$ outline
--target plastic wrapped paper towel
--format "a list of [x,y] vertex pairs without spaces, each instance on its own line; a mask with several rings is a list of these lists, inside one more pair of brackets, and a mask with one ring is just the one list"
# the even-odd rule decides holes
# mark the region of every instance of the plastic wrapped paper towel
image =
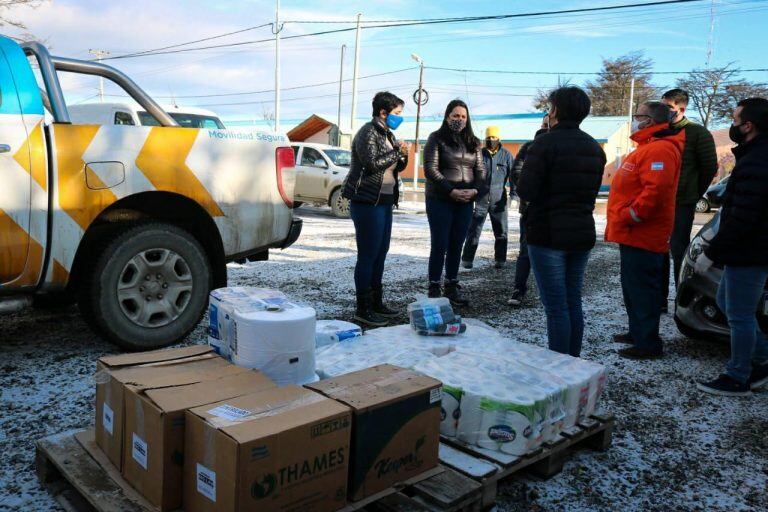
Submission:
[[[294,384],[304,384],[315,380],[315,330],[316,314],[314,309],[291,301],[280,291],[260,288],[233,287],[215,290],[210,294],[215,302],[219,339],[222,352],[227,349],[233,363],[237,365],[260,370],[279,385]],[[227,335],[222,338],[222,331]]]
[[461,317],[455,314],[449,301],[446,297],[436,298],[430,298],[422,296],[414,302],[408,305],[408,312],[412,329],[421,335],[428,336],[436,336],[455,335],[466,331],[466,325],[462,323]]
[[356,324],[339,320],[319,320],[316,322],[315,343],[316,347],[319,353],[327,347],[335,343],[351,341],[358,337],[362,336],[362,328]]

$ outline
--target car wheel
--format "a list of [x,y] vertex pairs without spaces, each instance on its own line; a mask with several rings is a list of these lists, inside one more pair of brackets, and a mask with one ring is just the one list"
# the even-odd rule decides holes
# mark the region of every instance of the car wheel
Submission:
[[700,198],[697,202],[695,207],[695,211],[698,213],[705,213],[709,212],[711,207],[710,206],[709,201],[705,198]]
[[703,332],[693,328],[685,324],[675,315],[674,319],[679,332],[685,336],[685,337],[697,340],[705,340],[709,341],[718,340],[717,336],[710,333]]
[[123,231],[105,245],[97,255],[90,274],[82,287],[80,305],[85,319],[105,338],[128,350],[145,350],[170,345],[183,339],[197,324],[204,313],[212,283],[212,269],[202,246],[191,234],[173,225],[162,223],[146,223]]
[[333,215],[340,218],[350,218],[350,212],[349,208],[350,204],[349,199],[342,197],[341,188],[337,188],[332,194],[331,197],[330,204]]

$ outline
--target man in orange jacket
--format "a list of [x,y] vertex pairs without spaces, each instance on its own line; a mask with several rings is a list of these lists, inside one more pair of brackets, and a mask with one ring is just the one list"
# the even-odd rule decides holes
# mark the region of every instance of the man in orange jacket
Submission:
[[612,182],[608,203],[605,240],[620,244],[621,280],[624,301],[629,320],[629,333],[614,336],[614,341],[633,344],[619,351],[620,356],[633,359],[651,359],[663,356],[663,347],[659,332],[659,326],[663,296],[661,284],[665,260],[674,223],[675,209],[675,198],[685,142],[685,131],[670,129],[670,111],[662,102],[646,102],[640,106],[633,118],[631,139],[639,145],[636,150],[628,155]]

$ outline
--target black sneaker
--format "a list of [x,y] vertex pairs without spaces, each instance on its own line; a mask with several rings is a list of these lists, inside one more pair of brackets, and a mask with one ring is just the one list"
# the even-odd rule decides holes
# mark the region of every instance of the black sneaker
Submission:
[[507,301],[507,305],[515,307],[521,306],[524,300],[524,294],[518,290],[514,290],[511,296]]
[[760,389],[768,384],[768,362],[758,365],[754,365],[750,376],[747,383],[753,391]]
[[357,305],[354,320],[359,323],[374,327],[382,327],[388,324],[387,318],[385,318],[373,311],[373,300],[371,291],[357,293]]
[[373,289],[372,294],[372,308],[373,312],[381,316],[388,318],[393,318],[399,316],[399,312],[391,309],[386,306],[383,302],[383,289]]
[[463,268],[468,269],[472,269],[473,267],[473,263],[472,261],[468,261],[462,260],[461,265]]
[[750,386],[751,385],[739,382],[727,375],[721,374],[717,379],[707,382],[697,382],[697,388],[702,391],[715,395],[723,396],[738,397],[749,396],[752,394],[750,390]]
[[624,333],[618,334],[613,335],[613,342],[616,343],[630,344],[631,345],[634,343],[631,337],[630,333],[626,332],[628,333]]
[[618,355],[624,358],[636,360],[645,360],[658,359],[663,357],[663,350],[653,351],[632,346],[622,349],[618,350]]
[[428,298],[438,298],[442,296],[442,291],[441,286],[439,282],[430,282],[428,289]]

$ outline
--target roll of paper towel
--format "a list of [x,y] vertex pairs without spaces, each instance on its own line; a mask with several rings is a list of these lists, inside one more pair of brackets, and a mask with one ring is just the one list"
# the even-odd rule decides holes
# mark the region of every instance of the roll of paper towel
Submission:
[[462,399],[462,389],[445,385],[444,384],[441,405],[441,414],[440,433],[445,436],[454,438],[457,434],[458,423],[461,411],[460,406]]
[[315,330],[316,314],[314,309],[289,302],[284,302],[278,305],[270,305],[268,310],[247,309],[236,309],[233,313],[236,325],[236,334],[232,348],[232,360],[235,364],[260,370],[279,385],[309,383],[315,376]]

